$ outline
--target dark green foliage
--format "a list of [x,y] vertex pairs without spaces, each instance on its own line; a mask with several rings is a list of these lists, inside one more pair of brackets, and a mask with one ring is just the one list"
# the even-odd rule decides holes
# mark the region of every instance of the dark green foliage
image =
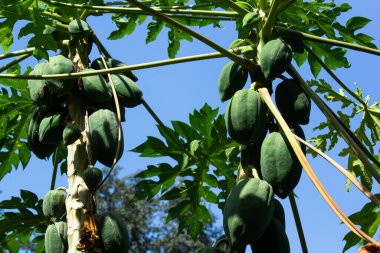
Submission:
[[[106,62],[108,68],[121,67],[127,66],[127,65],[120,61],[115,59],[109,58],[104,58]],[[98,58],[91,62],[90,68],[97,69],[95,70],[105,69],[105,67],[101,58]],[[135,82],[139,80],[138,79],[137,77],[132,71],[128,70],[121,73],[126,76]],[[107,75],[103,76],[107,79],[108,79]]]
[[[94,159],[107,166],[111,166],[116,154],[117,145],[118,141],[118,129],[117,118],[115,113],[107,109],[100,109],[89,116],[90,141]],[[121,135],[121,141],[119,155],[117,161],[122,156],[124,148],[122,130],[120,127]]]
[[67,223],[62,221],[61,222],[57,222],[54,224],[50,224],[47,228],[46,232],[45,233],[45,249],[46,253],[66,253],[68,249],[67,234]]
[[221,101],[225,101],[229,99],[234,95],[236,91],[241,90],[244,86],[247,80],[248,76],[248,71],[242,67],[242,66],[237,63],[233,62],[229,62],[223,66],[218,79],[218,84],[219,96],[221,100]]
[[271,80],[275,78],[281,74],[287,69],[291,62],[292,58],[292,50],[290,46],[286,42],[281,39],[277,39],[269,41],[265,44],[260,53],[259,57],[259,61],[262,71],[264,75],[267,80]]
[[95,194],[98,187],[103,178],[103,175],[101,170],[95,167],[90,167],[83,171],[82,177],[88,188],[92,194]]
[[264,140],[261,149],[261,157],[260,161],[262,178],[271,185],[276,195],[283,199],[287,197],[290,192],[296,187],[300,179],[302,171],[302,167],[289,143],[281,133],[277,132],[271,132]]
[[[135,82],[126,76],[121,74],[113,74],[111,76],[117,95],[118,96],[120,105],[126,107],[131,108],[141,104],[142,102],[143,97],[143,93]],[[111,85],[111,81],[109,81],[109,85]]]
[[[61,55],[57,55],[50,58],[49,59],[49,60],[44,66],[43,74],[63,74],[70,73],[74,72],[74,65],[72,61]],[[59,94],[60,93],[69,91],[74,87],[75,83],[74,84],[75,79],[51,79],[46,81],[46,84],[52,92]]]
[[42,144],[46,144],[57,145],[62,141],[63,135],[64,126],[63,125],[64,115],[61,113],[54,113],[43,118],[40,123],[39,128],[39,140]]
[[275,92],[275,100],[278,108],[285,120],[289,123],[300,124],[304,125],[309,123],[309,119],[311,107],[311,101],[307,94],[304,92],[294,79],[286,79],[277,85]]
[[90,28],[88,24],[84,21],[79,19],[75,19],[69,23],[68,29],[69,33],[75,37],[76,38],[86,37],[89,33],[90,32]]
[[246,178],[238,182],[231,191],[227,199],[223,213],[223,224],[224,230],[229,240],[232,250],[237,250],[255,241],[261,237],[273,218],[274,206],[273,198],[274,198],[272,187],[265,181],[255,178]]
[[[94,76],[90,76],[82,77],[83,93],[88,99],[97,102],[103,102],[110,101],[112,98],[112,93],[111,88],[106,81],[101,75],[92,75]],[[86,70],[82,70],[86,72],[91,71],[95,71],[92,69],[84,69]]]
[[290,248],[289,241],[284,228],[279,220],[275,218],[273,218],[267,229],[263,235],[257,240],[251,244],[251,248],[253,253],[290,253]]
[[129,239],[127,225],[120,215],[115,212],[106,212],[99,214],[95,215],[95,221],[98,228],[102,243],[106,252],[113,253],[129,253]]
[[69,123],[64,127],[62,136],[63,142],[63,144],[67,146],[73,143],[80,138],[81,134],[81,131],[79,127],[76,123]]
[[45,196],[44,195],[43,204],[43,212],[45,216],[50,218],[53,221],[57,221],[61,220],[66,212],[65,202],[66,198],[65,194],[60,190],[49,190]]
[[266,118],[267,108],[259,93],[253,90],[238,90],[229,102],[226,109],[225,118],[228,133],[232,139],[241,144],[250,145],[262,139],[265,135],[267,131],[266,122]]
[[47,158],[54,150],[56,146],[57,145],[49,144],[43,144],[40,142],[39,133],[39,129],[40,123],[42,120],[47,114],[47,112],[43,109],[39,107],[36,107],[33,111],[31,115],[28,127],[27,136],[29,149],[39,158],[42,159]]

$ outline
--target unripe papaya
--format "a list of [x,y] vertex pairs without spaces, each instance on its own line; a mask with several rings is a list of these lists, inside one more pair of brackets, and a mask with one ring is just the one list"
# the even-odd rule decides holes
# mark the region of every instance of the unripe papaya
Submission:
[[[74,65],[72,61],[65,57],[61,55],[55,55],[57,56],[50,57],[48,62],[46,64],[44,70],[44,74],[63,74],[70,73],[74,72]],[[70,91],[74,86],[74,79],[50,79],[46,81],[47,86],[48,84],[49,89],[58,94],[64,92]]]
[[286,234],[285,230],[280,221],[275,218],[273,218],[267,229],[263,235],[251,245],[252,252],[257,253],[290,253],[290,246],[288,238]]
[[68,29],[69,33],[75,37],[76,38],[82,38],[88,36],[91,30],[88,24],[84,21],[79,19],[75,19],[69,23]]
[[284,228],[286,227],[285,216],[285,211],[280,201],[275,198],[274,201],[275,206],[274,211],[273,217],[275,218],[281,223]]
[[[124,106],[125,107],[131,108],[141,104],[142,102],[143,97],[143,93],[135,82],[126,76],[124,75],[118,74],[114,74],[112,75],[111,75],[119,101],[120,105]],[[111,81],[109,81],[109,85],[111,85]]]
[[[28,79],[28,85],[31,99],[37,106],[45,108],[49,108],[57,104],[57,98],[50,89],[47,84],[45,80],[34,80],[30,79],[29,81]],[[46,67],[46,63],[44,62],[45,63],[40,63],[36,65],[35,65],[34,69],[30,72],[30,75],[41,75],[45,73],[43,72]]]
[[58,145],[62,140],[63,136],[63,131],[64,127],[63,125],[64,115],[61,113],[55,113],[50,115],[49,115],[41,120],[39,127],[39,139],[41,143],[46,144]]
[[47,229],[45,233],[45,249],[46,253],[66,253],[68,249],[67,234],[67,223],[62,221],[58,222],[54,223],[56,224],[50,224],[47,228]]
[[43,199],[43,212],[46,217],[50,217],[52,221],[58,221],[62,218],[63,218],[66,211],[65,203],[66,197],[64,193],[62,191],[58,190],[49,190]]
[[223,224],[224,230],[230,242],[231,250],[238,250],[260,238],[270,223],[273,217],[274,205],[273,201],[274,197],[272,187],[265,181],[255,178],[246,178],[239,181],[232,189],[226,200],[225,207],[223,213]]
[[81,134],[81,131],[78,125],[74,123],[68,123],[64,128],[62,136],[64,145],[69,145],[73,143],[80,138]]
[[[121,67],[127,66],[126,64],[118,60],[110,58],[105,58],[106,63],[108,68]],[[105,69],[105,67],[101,58],[98,58],[91,62],[90,68],[97,69],[95,70]],[[132,71],[128,70],[121,73],[126,76],[132,80],[132,81],[137,82],[138,80],[137,76],[132,72]],[[108,79],[107,75],[106,74],[103,78]]]
[[[92,76],[88,76],[82,77],[83,90],[83,94],[89,99],[96,102],[103,102],[110,101],[112,98],[112,93],[111,88],[106,81],[101,75],[94,75]],[[93,69],[86,69],[83,71],[87,72],[94,71]]]
[[275,194],[281,198],[286,198],[291,191],[296,187],[300,179],[302,171],[302,167],[299,161],[285,136],[284,136],[279,132],[273,132],[265,137],[261,149],[261,157],[260,161],[262,178],[266,181],[273,187]]
[[259,57],[259,61],[262,71],[264,75],[267,80],[271,80],[283,73],[287,69],[291,62],[292,58],[292,50],[290,46],[286,42],[281,39],[275,39],[266,43],[262,49]]
[[[113,161],[116,154],[116,150],[118,141],[118,127],[116,115],[115,113],[107,109],[101,109],[96,111],[89,116],[90,141],[93,153],[93,157],[102,164],[107,166],[111,166]],[[121,142],[119,155],[118,160],[122,156],[123,152],[124,145],[123,141],[122,128],[121,131]]]
[[239,90],[234,95],[227,105],[225,116],[225,120],[228,133],[233,140],[241,144],[248,145],[253,144],[258,141],[263,139],[267,131],[266,122],[267,112],[267,108],[259,93],[253,90]]
[[300,124],[304,125],[309,123],[309,120],[311,108],[311,101],[309,97],[301,88],[294,79],[286,79],[277,85],[275,92],[275,98],[276,104],[278,108],[285,120],[289,123]]
[[90,167],[83,171],[82,177],[88,188],[92,194],[95,194],[97,189],[103,178],[103,175],[101,170],[95,167]]
[[225,64],[221,71],[219,76],[218,83],[219,96],[221,100],[221,101],[225,101],[229,99],[234,95],[236,91],[241,90],[244,86],[247,80],[248,76],[248,71],[241,66],[240,64],[234,62],[230,62],[226,64]]
[[95,215],[95,221],[98,228],[105,251],[105,252],[120,253],[128,253],[129,249],[129,240],[127,226],[121,216],[114,212],[108,212],[104,213]]

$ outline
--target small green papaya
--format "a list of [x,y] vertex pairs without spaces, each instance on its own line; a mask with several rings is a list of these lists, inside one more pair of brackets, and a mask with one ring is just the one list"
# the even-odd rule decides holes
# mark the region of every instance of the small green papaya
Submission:
[[123,219],[120,215],[115,212],[107,212],[95,215],[95,221],[98,228],[99,232],[105,251],[105,252],[120,253],[128,253],[129,249],[129,238],[128,233],[127,226]]
[[242,47],[241,53],[245,58],[250,59],[255,59],[257,55],[257,48],[253,46],[247,46],[243,48]]
[[267,131],[266,122],[267,112],[267,108],[259,93],[254,90],[239,90],[234,95],[227,105],[225,116],[226,127],[229,135],[232,139],[240,144],[251,145],[260,140],[263,139]]
[[64,216],[66,212],[65,202],[66,198],[65,194],[62,191],[58,190],[49,190],[46,194],[43,199],[43,212],[46,217],[50,217],[53,222],[61,220]]
[[48,253],[66,253],[68,249],[67,234],[67,223],[62,221],[52,224],[48,225],[48,226],[45,233],[45,252]]
[[229,49],[232,49],[240,47],[249,45],[249,42],[245,41],[247,40],[241,39],[235,39],[237,40],[232,41],[229,47]]
[[304,125],[309,123],[310,114],[311,108],[311,101],[308,95],[305,93],[294,79],[286,79],[277,85],[275,92],[275,98],[276,104],[278,108],[285,120],[289,123],[300,124]]
[[[101,109],[96,111],[89,116],[89,123],[90,141],[94,158],[102,164],[110,167],[112,164],[116,154],[116,150],[118,141],[118,127],[116,115],[115,113],[107,109]],[[121,130],[121,142],[119,155],[117,161],[122,156],[124,147],[122,129]]]
[[63,121],[65,116],[61,113],[55,113],[50,115],[49,115],[41,120],[39,127],[39,141],[44,144],[50,144],[57,145],[62,141],[63,135],[64,126],[63,125]]
[[292,58],[292,49],[284,40],[280,39],[274,39],[266,43],[262,49],[259,56],[259,61],[262,71],[264,75],[267,80],[271,80],[275,78],[281,74],[287,69],[291,62]]
[[223,225],[225,233],[230,242],[231,250],[238,250],[255,241],[262,236],[272,219],[274,210],[274,197],[272,188],[266,181],[255,178],[246,178],[239,181],[232,189],[226,200],[223,215]]
[[[70,73],[74,72],[74,65],[72,61],[62,55],[55,55],[57,56],[50,57],[48,62],[46,62],[43,72],[43,73],[48,75],[51,74],[63,74]],[[50,90],[57,94],[70,91],[74,86],[75,85],[74,80],[75,79],[50,79],[46,81],[46,83]]]
[[234,95],[236,91],[241,90],[244,86],[247,80],[248,76],[248,71],[241,66],[237,63],[233,62],[229,62],[223,66],[218,79],[218,84],[219,96],[222,101],[226,101]]
[[75,19],[69,23],[68,28],[69,33],[75,37],[76,38],[82,38],[88,36],[91,30],[87,22],[84,21],[80,19]]
[[261,18],[258,10],[257,9],[254,11],[246,13],[242,21],[242,27],[247,28],[253,28],[257,25]]
[[[125,107],[131,108],[141,104],[143,99],[143,93],[135,82],[126,76],[121,74],[113,74],[111,76],[117,95],[118,96],[120,105],[124,106]],[[109,85],[111,86],[111,81],[109,81]]]
[[[103,102],[110,101],[112,98],[112,93],[111,88],[106,81],[101,75],[95,75],[91,76],[88,76],[82,77],[83,90],[83,94],[89,99],[96,102]],[[84,72],[89,72],[94,71],[94,69],[85,69]]]
[[[108,68],[121,67],[127,66],[126,64],[118,60],[111,58],[105,58],[106,63]],[[91,62],[90,68],[97,69],[95,70],[105,69],[105,67],[101,58],[98,58]],[[121,73],[126,76],[132,80],[132,81],[137,82],[138,80],[137,76],[132,72],[132,71],[128,70]],[[108,79],[107,75],[104,75],[105,79]]]
[[290,246],[288,238],[286,234],[285,229],[282,225],[280,221],[275,218],[273,218],[267,229],[263,235],[257,240],[251,244],[252,252],[257,253],[290,253]]
[[78,125],[74,123],[70,123],[64,126],[62,137],[63,141],[63,143],[65,146],[73,144],[75,141],[79,139],[81,135],[81,131]]
[[47,114],[46,110],[40,107],[35,107],[35,108],[31,114],[28,127],[27,134],[28,148],[40,159],[44,159],[48,157],[48,156],[52,154],[56,147],[56,145],[54,144],[44,144],[40,142],[39,137],[39,127],[42,120]]
[[243,169],[247,175],[251,175],[253,171],[248,171],[253,168],[256,169],[259,174],[260,178],[261,177],[260,172],[261,174],[260,165],[260,156],[261,152],[260,152],[263,139],[261,139],[251,145],[240,145],[240,163]]
[[261,172],[263,179],[271,185],[276,195],[283,199],[287,197],[290,192],[296,187],[300,179],[302,171],[302,167],[285,136],[279,132],[273,132],[265,137],[261,149],[261,159],[260,157]]
[[92,194],[95,194],[97,189],[103,178],[103,174],[101,170],[95,167],[90,167],[83,171],[82,177],[88,188]]

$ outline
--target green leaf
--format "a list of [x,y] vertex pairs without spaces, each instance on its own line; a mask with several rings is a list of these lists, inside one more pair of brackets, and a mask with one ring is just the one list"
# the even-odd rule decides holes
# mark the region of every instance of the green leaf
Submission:
[[146,44],[151,43],[149,42],[155,41],[158,35],[162,30],[163,26],[163,22],[159,20],[158,20],[154,22],[150,22],[147,26],[148,31],[146,39]]
[[136,27],[136,23],[138,16],[136,15],[130,15],[127,20],[121,18],[116,20],[115,21],[116,24],[118,29],[116,30],[111,32],[111,33],[108,37],[108,39],[113,40],[117,40],[122,38],[128,35],[132,34]]

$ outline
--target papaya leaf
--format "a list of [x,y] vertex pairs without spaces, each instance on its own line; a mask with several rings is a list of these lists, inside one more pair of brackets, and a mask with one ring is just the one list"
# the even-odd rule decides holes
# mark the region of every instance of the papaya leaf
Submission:
[[211,221],[210,214],[203,203],[217,204],[221,209],[228,193],[235,183],[236,177],[235,173],[239,162],[238,153],[238,145],[227,137],[227,132],[223,115],[218,115],[218,108],[213,109],[206,104],[199,110],[194,110],[189,116],[189,123],[178,121],[172,121],[172,127],[159,127],[161,138],[149,136],[147,141],[132,150],[145,157],[160,157],[167,156],[173,159],[175,163],[161,163],[157,165],[150,165],[145,169],[135,176],[141,179],[136,187],[137,191],[135,196],[135,200],[159,197],[163,200],[178,200],[178,204],[169,211],[167,222],[178,218],[181,229],[185,229],[194,239],[204,229],[204,225]]
[[156,22],[150,22],[147,26],[148,31],[146,39],[146,44],[150,43],[151,42],[155,41],[158,35],[162,30],[163,26],[163,22],[159,20],[154,21]]
[[[21,243],[31,241],[36,236],[44,233],[48,224],[48,219],[43,215],[42,208],[42,199],[39,199],[35,193],[25,190],[20,190],[20,197],[12,197],[11,199],[0,202],[0,210],[9,210],[0,214],[0,248],[7,249],[11,252],[17,249]],[[41,240],[34,240],[33,244],[37,245],[41,244],[43,245],[44,241],[40,239]]]
[[[362,231],[366,233],[371,237],[375,235],[379,228],[380,222],[380,212],[377,206],[370,202],[369,202],[359,211],[349,216],[349,218],[352,222],[360,227]],[[343,239],[346,243],[343,249],[343,253],[349,249],[357,244],[363,244],[364,242],[357,236],[352,232],[348,232]],[[380,196],[380,194],[375,195],[378,199]]]

